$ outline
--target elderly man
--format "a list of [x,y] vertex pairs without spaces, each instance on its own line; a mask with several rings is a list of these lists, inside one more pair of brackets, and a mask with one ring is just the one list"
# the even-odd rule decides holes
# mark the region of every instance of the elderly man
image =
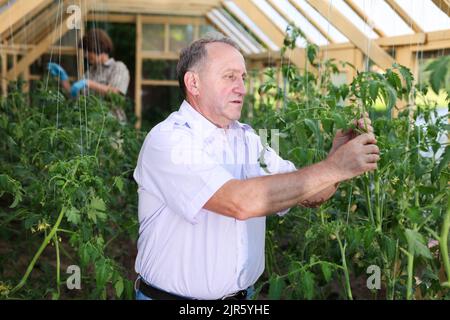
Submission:
[[[279,157],[271,148],[262,146],[260,139],[248,125],[239,122],[244,99],[246,70],[245,61],[236,44],[230,39],[216,35],[198,40],[182,51],[177,68],[179,83],[186,97],[179,110],[153,128],[146,138],[140,153],[134,177],[138,184],[140,230],[135,268],[139,275],[136,289],[137,299],[244,299],[249,297],[253,285],[264,271],[265,216],[272,214],[284,214],[295,205],[311,206],[321,204],[333,195],[339,182],[352,178],[377,168],[379,152],[369,119],[360,119],[358,124],[369,123],[369,133],[354,137],[352,132],[338,132],[328,157],[319,163],[297,170],[292,163]],[[261,153],[265,164],[264,169],[258,160]]]

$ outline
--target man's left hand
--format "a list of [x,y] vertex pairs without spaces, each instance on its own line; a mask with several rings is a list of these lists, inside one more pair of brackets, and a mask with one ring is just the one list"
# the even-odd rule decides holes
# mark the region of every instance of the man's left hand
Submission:
[[[333,140],[332,147],[330,151],[330,155],[335,152],[338,148],[354,138],[358,136],[358,132],[354,129],[350,129],[345,131],[343,130],[338,130]],[[357,127],[365,132],[373,134],[374,130],[371,124],[371,121],[367,112],[365,112],[363,116],[359,120],[355,120],[354,123]]]

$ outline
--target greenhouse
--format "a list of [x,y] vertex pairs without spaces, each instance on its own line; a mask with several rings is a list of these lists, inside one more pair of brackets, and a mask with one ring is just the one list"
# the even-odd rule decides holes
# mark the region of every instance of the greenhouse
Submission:
[[450,231],[448,109],[450,105],[450,0],[0,0],[0,300],[446,300],[450,299]]

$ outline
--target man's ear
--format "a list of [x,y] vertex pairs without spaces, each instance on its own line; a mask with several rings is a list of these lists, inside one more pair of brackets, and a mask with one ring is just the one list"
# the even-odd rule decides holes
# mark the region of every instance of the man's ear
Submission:
[[195,72],[189,71],[185,73],[184,77],[184,81],[186,88],[186,89],[191,95],[195,96],[199,95],[199,79],[198,75]]

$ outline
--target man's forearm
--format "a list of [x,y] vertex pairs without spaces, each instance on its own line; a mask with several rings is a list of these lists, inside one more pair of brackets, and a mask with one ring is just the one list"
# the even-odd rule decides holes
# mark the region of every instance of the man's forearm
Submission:
[[88,85],[89,89],[101,94],[101,95],[105,95],[112,92],[113,93],[119,93],[119,90],[116,88],[106,85],[90,80],[88,80]]
[[335,186],[340,180],[335,171],[326,160],[316,164],[306,167],[294,172],[274,175],[250,179],[242,181],[238,191],[235,194],[235,201],[243,206],[240,209],[243,215],[243,219],[254,217],[263,216],[290,208],[299,204],[305,204],[309,201],[318,201],[330,197],[336,189]]
[[339,185],[339,183],[337,183],[333,185],[324,189],[324,190],[320,191],[309,198],[301,202],[300,205],[306,207],[312,208],[320,206],[323,203],[332,197],[335,193]]

